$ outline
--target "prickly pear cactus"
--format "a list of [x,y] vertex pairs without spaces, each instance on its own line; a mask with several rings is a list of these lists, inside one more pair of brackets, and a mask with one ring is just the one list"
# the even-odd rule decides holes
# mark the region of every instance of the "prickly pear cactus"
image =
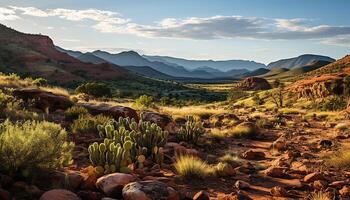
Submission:
[[205,133],[205,131],[203,127],[203,123],[199,122],[196,121],[193,116],[187,116],[185,125],[182,127],[177,135],[180,140],[190,142],[196,144],[198,141],[199,137]]

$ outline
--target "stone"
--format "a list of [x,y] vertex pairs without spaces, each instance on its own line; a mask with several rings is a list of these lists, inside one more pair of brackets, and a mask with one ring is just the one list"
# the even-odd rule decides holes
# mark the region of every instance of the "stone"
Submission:
[[4,189],[0,188],[0,199],[3,200],[12,200],[12,197],[10,193]]
[[350,186],[346,185],[347,186],[343,186],[343,187],[340,191],[339,189],[339,193],[342,197],[346,198],[350,198]]
[[84,191],[79,191],[77,194],[81,199],[86,200],[101,200],[103,196],[102,193],[97,192],[88,190],[82,190]]
[[242,155],[242,156],[244,159],[253,160],[260,160],[265,159],[265,153],[260,151],[257,151],[249,150],[245,152]]
[[242,190],[246,189],[249,189],[250,188],[250,184],[246,182],[241,180],[237,180],[235,183],[235,187],[238,189],[244,189]]
[[286,176],[286,173],[285,172],[287,168],[283,167],[278,167],[272,166],[270,167],[265,170],[264,169],[264,174],[271,177],[281,178]]
[[4,188],[9,187],[13,184],[13,180],[10,176],[6,175],[0,174],[0,186]]
[[243,80],[236,85],[236,88],[238,88],[242,90],[266,90],[271,89],[271,86],[266,79],[257,77],[248,77]]
[[171,116],[164,114],[162,114],[154,112],[147,111],[143,111],[140,115],[142,120],[144,121],[148,121],[154,123],[155,123],[163,129],[165,129],[169,124],[173,122],[173,120]]
[[86,108],[89,112],[90,113],[94,115],[102,114],[108,116],[110,116],[116,119],[120,118],[118,117],[122,117],[127,118],[125,117],[133,118],[136,120],[140,119],[139,118],[136,111],[133,109],[128,107],[120,106],[112,106],[108,104],[101,104],[95,105],[97,104],[83,103],[78,104],[78,105]]
[[284,188],[280,186],[276,186],[272,188],[271,187],[270,193],[272,196],[279,197],[287,197],[289,195],[287,190]]
[[335,181],[331,183],[330,182],[329,186],[332,187],[339,189],[343,187],[343,186],[347,184],[347,182],[345,181]]
[[97,179],[96,186],[98,188],[106,195],[109,197],[120,197],[122,192],[123,187],[127,184],[132,182],[135,180],[134,176],[130,175],[131,174],[117,173],[113,173],[101,177]]
[[326,188],[327,186],[327,182],[323,180],[316,180],[315,182],[314,180],[313,187],[316,189],[321,190]]
[[239,123],[240,119],[234,114],[215,114],[217,115],[212,115],[209,119],[210,123],[215,127],[227,126],[231,126],[235,124]]
[[38,89],[32,88],[23,88],[21,89],[17,89],[13,91],[13,95],[18,98],[22,99],[26,101],[34,99],[35,101],[35,107],[41,109],[46,112],[50,111],[51,112],[61,109],[61,110],[65,110],[73,105],[73,102],[67,96],[56,94]]
[[128,184],[124,187],[122,192],[124,200],[150,200],[163,199],[174,200],[178,200],[180,199],[179,195],[173,188],[169,187],[164,183],[157,181],[141,181],[137,182],[133,182]]
[[40,198],[40,200],[80,200],[80,198],[74,193],[70,191],[63,189],[55,189],[45,192]]
[[217,200],[251,200],[253,199],[248,196],[248,195],[241,191],[236,191],[238,192],[234,192],[230,194],[220,194],[217,196]]
[[326,140],[321,140],[319,143],[320,148],[330,148],[333,144],[334,143],[330,140],[324,139]]
[[275,141],[271,144],[271,149],[278,150],[276,151],[281,151],[285,150],[287,146],[287,142],[283,139],[279,139]]
[[194,195],[193,200],[210,200],[209,194],[205,191],[201,190],[203,191],[198,192]]
[[308,183],[313,182],[317,180],[323,180],[325,179],[323,174],[319,172],[315,172],[310,174],[309,174],[304,177],[304,182]]

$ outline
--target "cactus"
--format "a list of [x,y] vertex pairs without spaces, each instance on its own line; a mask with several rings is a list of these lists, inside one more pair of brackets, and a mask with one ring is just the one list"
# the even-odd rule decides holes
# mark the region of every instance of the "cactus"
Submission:
[[128,165],[133,163],[137,164],[139,168],[142,168],[147,157],[152,158],[155,162],[160,163],[163,161],[163,154],[162,147],[166,144],[168,136],[167,132],[162,130],[157,124],[148,122],[141,121],[137,122],[133,119],[120,117],[118,120],[111,120],[102,125],[97,126],[100,138],[105,138],[103,143],[98,144],[97,141],[89,146],[90,160],[93,166],[100,166],[104,169],[102,173],[110,173],[118,171],[121,172],[130,172]]
[[195,121],[194,117],[192,116],[187,116],[185,126],[182,127],[177,135],[180,140],[193,143],[194,144],[196,144],[197,143],[200,136],[204,134],[205,131],[203,127],[203,123]]

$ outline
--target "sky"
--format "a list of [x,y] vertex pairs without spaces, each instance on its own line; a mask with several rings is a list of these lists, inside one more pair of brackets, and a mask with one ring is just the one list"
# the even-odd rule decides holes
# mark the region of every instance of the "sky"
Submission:
[[0,23],[22,32],[48,35],[53,39],[54,43],[62,48],[86,52],[100,49],[115,53],[127,50],[135,50],[141,54],[170,56],[190,59],[221,60],[239,59],[252,60],[266,64],[280,59],[298,56],[302,54],[317,54],[329,56],[338,59],[350,53],[350,0],[344,0],[190,0],[101,0],[97,1],[89,0],[62,0],[58,1],[46,0],[0,0]]

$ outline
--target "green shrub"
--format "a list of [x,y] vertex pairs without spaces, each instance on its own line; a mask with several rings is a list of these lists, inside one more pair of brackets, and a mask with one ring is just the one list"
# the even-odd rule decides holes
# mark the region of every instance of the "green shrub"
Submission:
[[248,93],[239,89],[232,89],[229,93],[227,97],[227,99],[230,103],[234,103],[238,101],[240,99],[248,96]]
[[112,119],[110,117],[102,115],[98,115],[94,116],[89,114],[79,115],[78,119],[74,120],[71,126],[71,129],[72,133],[77,134],[97,133],[98,132],[97,127],[97,125],[106,123],[107,122]]
[[67,165],[71,163],[72,157],[71,152],[74,146],[73,143],[66,142],[66,131],[59,125],[54,123],[43,121],[44,122],[31,121],[27,121],[23,123],[16,123],[14,124],[7,120],[0,125],[0,161],[1,163],[0,168],[10,173],[20,172],[19,171],[28,173],[34,169],[41,168],[48,169],[55,168]]
[[338,111],[346,108],[347,104],[347,103],[344,97],[343,96],[339,96],[335,95],[334,96],[330,96],[326,97],[322,103],[321,104],[321,110],[324,111]]
[[195,144],[198,142],[199,137],[203,135],[205,132],[204,128],[203,127],[203,123],[196,121],[195,120],[193,116],[186,116],[186,122],[184,126],[183,125],[177,135],[180,140],[188,142]]
[[86,83],[81,85],[76,88],[76,93],[82,93],[90,95],[96,97],[111,96],[111,90],[109,86],[103,83],[99,83],[93,82],[91,83]]
[[253,137],[257,135],[259,131],[257,127],[253,123],[249,122],[244,122],[234,127],[230,134],[230,136],[237,137]]
[[38,78],[34,80],[33,79],[32,83],[37,86],[41,86],[46,85],[48,81],[46,79],[42,78]]
[[77,119],[80,115],[88,114],[88,110],[85,108],[81,106],[75,106],[68,108],[65,112],[65,116],[67,120],[73,120]]
[[143,108],[148,108],[153,106],[153,102],[154,100],[152,96],[143,95],[141,96],[140,97],[136,99],[135,104],[136,107]]

